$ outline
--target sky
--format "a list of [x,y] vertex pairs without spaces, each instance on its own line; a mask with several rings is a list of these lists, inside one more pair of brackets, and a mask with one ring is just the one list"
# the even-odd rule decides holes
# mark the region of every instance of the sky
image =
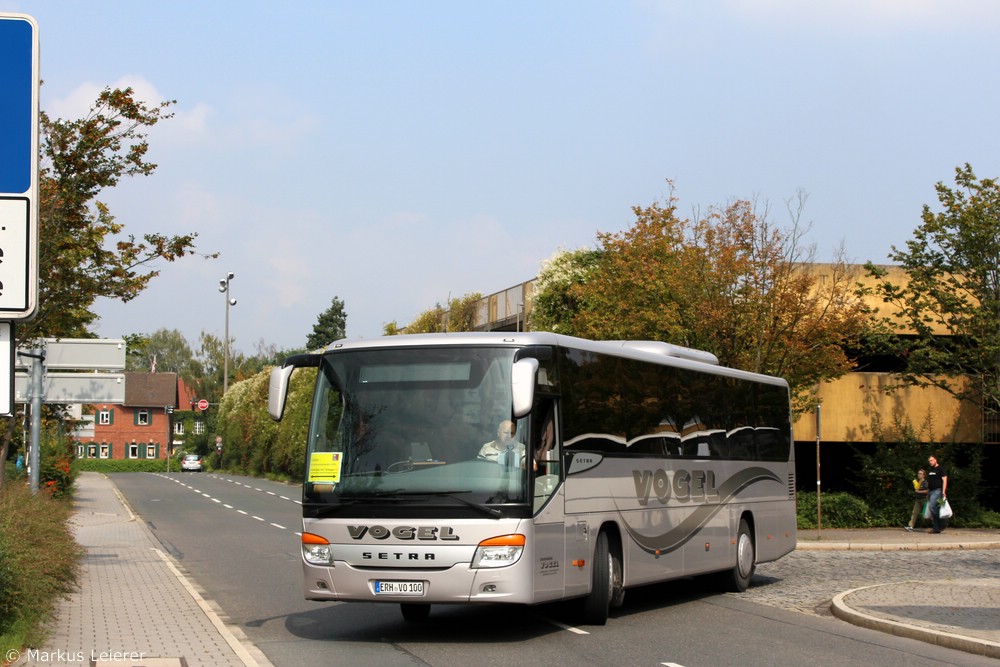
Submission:
[[635,219],[632,208],[666,201],[673,189],[681,213],[689,216],[736,199],[755,199],[776,225],[790,224],[789,204],[806,195],[802,217],[819,261],[830,261],[841,246],[849,261],[886,263],[893,246],[902,248],[918,226],[923,205],[936,206],[935,183],[954,183],[955,168],[968,162],[980,178],[1000,176],[1000,84],[1000,4],[992,0],[734,0],[678,1],[510,0],[503,2],[405,1],[166,2],[38,0],[0,0],[0,12],[30,14],[39,23],[43,109],[55,118],[81,118],[102,88],[131,86],[149,103],[175,99],[174,117],[151,130],[149,158],[159,166],[153,176],[129,179],[99,196],[130,235],[198,233],[197,250],[220,258],[191,257],[155,266],[162,274],[133,302],[99,299],[97,333],[104,338],[176,328],[195,347],[202,331],[222,338],[227,308],[218,281],[232,271],[229,329],[236,349],[252,355],[260,345],[299,348],[335,297],[345,302],[348,337],[378,337],[389,321],[404,325],[429,308],[465,294],[498,292],[536,276],[543,261],[558,250],[595,246],[597,233],[627,230]]

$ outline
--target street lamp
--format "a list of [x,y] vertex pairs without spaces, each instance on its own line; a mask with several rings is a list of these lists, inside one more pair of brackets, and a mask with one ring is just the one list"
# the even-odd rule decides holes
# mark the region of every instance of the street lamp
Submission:
[[224,352],[224,374],[223,381],[224,385],[223,392],[224,396],[228,389],[228,373],[229,351],[230,338],[229,335],[229,310],[231,306],[235,306],[237,302],[235,298],[230,298],[230,283],[235,277],[233,272],[228,272],[225,278],[219,280],[219,291],[225,294],[226,298],[225,323]]

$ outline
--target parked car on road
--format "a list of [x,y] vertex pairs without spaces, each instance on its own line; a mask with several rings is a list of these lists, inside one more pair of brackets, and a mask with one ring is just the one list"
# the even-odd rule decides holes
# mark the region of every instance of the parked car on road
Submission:
[[183,472],[190,471],[199,472],[203,471],[203,466],[201,457],[194,454],[184,455],[181,464],[181,471]]

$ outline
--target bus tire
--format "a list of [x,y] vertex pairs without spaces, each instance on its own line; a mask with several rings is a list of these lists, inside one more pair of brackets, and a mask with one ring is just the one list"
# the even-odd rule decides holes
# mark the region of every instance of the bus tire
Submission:
[[592,575],[592,587],[590,592],[582,601],[582,614],[584,623],[592,625],[605,625],[608,619],[610,606],[613,595],[612,562],[608,537],[606,531],[601,531],[597,538],[593,560]]
[[732,592],[743,592],[749,587],[750,581],[755,569],[755,563],[756,557],[755,546],[747,519],[741,519],[736,540],[736,562],[732,570],[726,573],[724,580],[725,588]]
[[400,607],[403,618],[409,622],[424,622],[428,620],[431,606],[429,603],[401,603]]

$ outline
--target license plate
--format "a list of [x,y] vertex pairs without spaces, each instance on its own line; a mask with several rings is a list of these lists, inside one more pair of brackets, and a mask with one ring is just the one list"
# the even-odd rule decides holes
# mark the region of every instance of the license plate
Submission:
[[376,595],[393,595],[420,596],[424,595],[424,582],[420,581],[374,581],[374,591]]

